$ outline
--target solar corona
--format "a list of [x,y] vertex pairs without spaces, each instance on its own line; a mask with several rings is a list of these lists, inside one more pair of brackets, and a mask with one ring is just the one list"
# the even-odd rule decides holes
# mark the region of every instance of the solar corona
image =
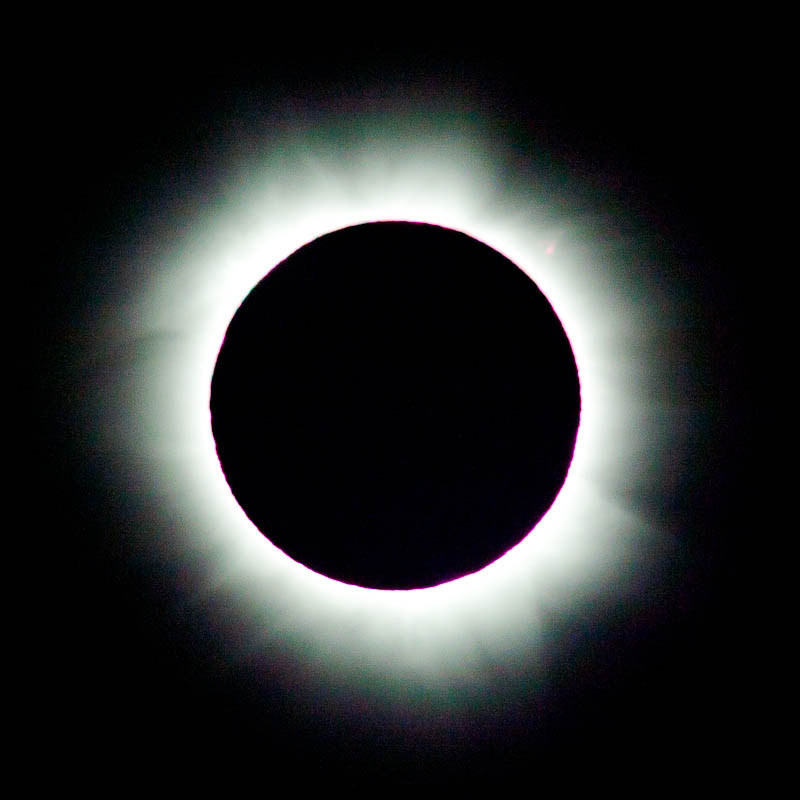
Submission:
[[502,708],[513,686],[491,687],[498,663],[530,684],[567,650],[558,620],[579,619],[588,630],[601,624],[608,607],[657,586],[671,559],[671,538],[637,498],[668,483],[665,458],[680,459],[690,445],[683,432],[701,410],[686,406],[657,363],[683,310],[644,279],[648,266],[632,257],[636,242],[603,236],[603,210],[584,205],[579,213],[555,202],[537,181],[535,157],[528,164],[490,123],[445,114],[423,122],[398,104],[388,124],[377,117],[295,119],[249,141],[245,152],[220,152],[210,191],[190,196],[141,233],[143,244],[119,265],[119,286],[107,286],[94,359],[113,352],[95,401],[98,439],[110,452],[111,479],[134,488],[152,521],[131,544],[142,564],[179,565],[182,593],[176,615],[197,622],[198,637],[233,669],[270,664],[256,671],[309,703],[325,686],[328,711],[360,692],[368,716],[391,708],[418,719],[470,704],[478,692],[483,706]]

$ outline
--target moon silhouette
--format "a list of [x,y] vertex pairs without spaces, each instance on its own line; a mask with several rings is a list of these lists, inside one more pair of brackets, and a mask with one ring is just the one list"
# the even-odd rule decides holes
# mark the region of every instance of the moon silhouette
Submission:
[[548,511],[566,479],[580,422],[580,388],[576,363],[566,334],[550,303],[527,274],[499,252],[461,232],[418,222],[374,222],[334,231],[306,244],[269,272],[249,293],[231,320],[213,374],[210,403],[212,428],[220,464],[233,494],[252,523],[285,554],[314,571],[343,582],[376,589],[428,588],[483,569],[519,543]]

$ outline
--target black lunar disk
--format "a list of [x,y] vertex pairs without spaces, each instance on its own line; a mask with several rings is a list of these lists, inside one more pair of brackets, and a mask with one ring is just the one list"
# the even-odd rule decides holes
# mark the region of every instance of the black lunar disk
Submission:
[[427,224],[379,221],[335,231],[302,247],[266,275],[245,299],[231,321],[216,364],[211,389],[211,419],[220,463],[235,498],[258,529],[287,555],[316,572],[347,583],[384,590],[430,587],[478,571],[520,542],[548,510],[566,479],[579,422],[580,396],[577,370],[568,339],[550,304],[529,277],[503,255],[463,233]]

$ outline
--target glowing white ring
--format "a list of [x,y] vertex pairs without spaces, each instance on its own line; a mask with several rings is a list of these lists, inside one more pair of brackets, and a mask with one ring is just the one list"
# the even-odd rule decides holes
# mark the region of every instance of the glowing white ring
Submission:
[[[127,323],[108,332],[122,346],[145,342],[143,356],[120,379],[116,402],[124,416],[109,424],[104,435],[130,462],[139,464],[156,513],[168,520],[169,538],[149,541],[149,558],[179,558],[192,565],[192,603],[216,629],[232,662],[264,655],[345,686],[372,682],[386,702],[409,704],[408,685],[423,685],[444,704],[459,687],[481,686],[498,660],[506,664],[525,663],[528,674],[542,667],[538,655],[555,646],[549,620],[581,608],[600,618],[607,602],[657,584],[656,567],[668,542],[653,523],[634,512],[622,489],[627,475],[658,482],[647,450],[677,446],[661,433],[670,410],[656,407],[634,389],[649,356],[640,343],[642,330],[661,330],[646,303],[635,305],[636,279],[626,275],[606,243],[592,241],[591,228],[563,220],[536,223],[542,202],[534,187],[526,192],[498,187],[494,153],[502,152],[502,143],[463,127],[445,137],[376,131],[355,145],[317,144],[309,154],[299,132],[264,147],[262,164],[254,157],[230,176],[223,194],[195,211],[195,226],[176,240],[159,240],[128,266],[147,278],[139,292],[114,309]],[[460,230],[501,252],[529,274],[551,302],[571,341],[581,379],[582,418],[570,474],[553,507],[531,534],[505,556],[478,573],[431,589],[400,592],[369,590],[332,581],[288,559],[255,529],[230,493],[217,461],[209,420],[208,399],[212,370],[226,327],[242,299],[264,274],[307,241],[341,227],[377,220],[414,220]]]

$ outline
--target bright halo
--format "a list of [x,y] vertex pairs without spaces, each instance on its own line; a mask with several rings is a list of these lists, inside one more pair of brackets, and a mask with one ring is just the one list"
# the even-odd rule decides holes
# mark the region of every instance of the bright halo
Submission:
[[[663,481],[658,454],[683,446],[669,431],[675,410],[651,400],[640,386],[655,379],[647,370],[676,312],[648,295],[634,265],[608,241],[598,240],[591,215],[578,222],[555,214],[534,186],[505,184],[500,171],[505,152],[501,136],[451,119],[447,131],[399,123],[393,130],[366,123],[358,135],[344,132],[333,119],[321,134],[298,128],[222,165],[223,189],[191,210],[192,224],[178,234],[154,236],[146,252],[127,264],[144,279],[136,292],[115,302],[115,324],[106,332],[120,349],[136,350],[135,366],[115,364],[118,414],[106,422],[105,436],[139,472],[162,529],[141,544],[151,560],[172,559],[189,565],[190,607],[201,608],[229,661],[278,660],[285,670],[326,678],[346,697],[349,685],[368,683],[373,694],[411,710],[454,702],[452,691],[486,684],[496,663],[525,664],[528,676],[558,655],[552,619],[580,611],[587,626],[602,618],[608,607],[655,588],[672,547],[670,537],[631,503],[628,484]],[[230,492],[217,459],[210,425],[209,396],[212,372],[227,325],[247,293],[273,267],[310,240],[342,227],[382,220],[416,220],[462,231],[504,254],[530,276],[552,304],[571,342],[580,375],[582,412],[574,456],[566,482],[549,512],[520,544],[482,571],[436,587],[409,591],[379,591],[347,585],[316,574],[278,551],[250,522]],[[425,696],[409,696],[408,685],[425,686]]]

